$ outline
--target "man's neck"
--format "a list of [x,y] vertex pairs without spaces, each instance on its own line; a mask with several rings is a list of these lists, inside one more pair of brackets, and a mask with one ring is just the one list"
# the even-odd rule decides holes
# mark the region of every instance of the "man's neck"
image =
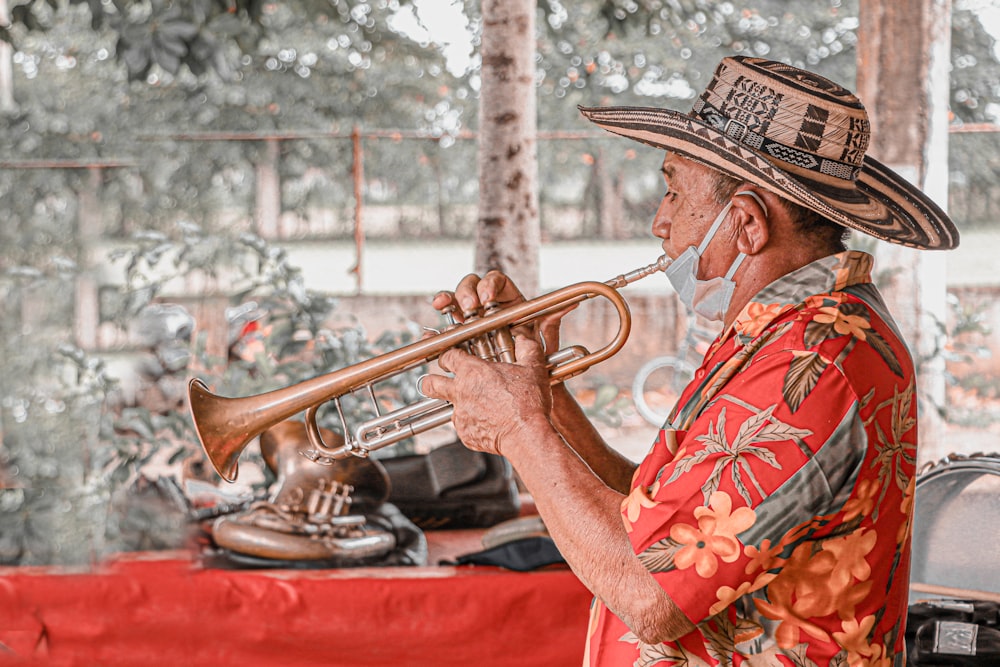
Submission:
[[736,286],[731,303],[725,315],[723,331],[727,331],[746,306],[761,290],[782,277],[815,261],[836,253],[836,249],[803,248],[799,246],[785,249],[769,249],[746,259],[736,279]]

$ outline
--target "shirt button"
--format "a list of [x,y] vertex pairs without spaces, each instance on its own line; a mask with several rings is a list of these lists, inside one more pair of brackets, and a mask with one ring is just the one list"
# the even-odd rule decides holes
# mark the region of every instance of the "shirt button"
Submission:
[[704,377],[706,373],[704,369],[700,369],[696,371],[695,376],[695,377],[700,380]]

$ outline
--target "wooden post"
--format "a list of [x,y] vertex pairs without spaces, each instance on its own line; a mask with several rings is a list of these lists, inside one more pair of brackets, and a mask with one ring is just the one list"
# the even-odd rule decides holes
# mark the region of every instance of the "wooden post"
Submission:
[[74,318],[74,338],[77,346],[86,350],[94,350],[98,348],[98,331],[100,323],[100,310],[98,286],[90,264],[94,246],[103,232],[100,197],[103,184],[102,167],[90,164],[87,168],[86,184],[78,194],[77,226],[78,242],[78,250],[77,263],[81,270],[75,279]]
[[[13,92],[13,66],[12,62],[13,48],[10,43],[0,40],[0,111],[10,112],[16,110],[17,106]],[[9,26],[10,22],[8,0],[0,0],[0,26]]]
[[[949,95],[950,31],[951,1],[945,0],[861,0],[858,54],[858,94],[867,107],[872,124],[873,143],[868,152],[918,186],[942,207],[947,204],[948,164],[947,108]],[[918,366],[918,378],[920,446],[917,463],[940,458],[955,448],[946,442],[942,410],[945,404],[943,345],[939,326],[947,321],[945,256],[938,251],[917,251],[880,242],[876,257],[876,272],[891,276],[880,284]]]
[[281,211],[281,190],[278,163],[280,156],[280,140],[276,138],[268,138],[264,140],[265,148],[263,156],[255,166],[256,184],[255,219],[257,233],[264,239],[271,240],[279,238],[280,232],[279,224]]
[[351,133],[353,153],[352,174],[355,205],[354,224],[355,264],[348,272],[355,275],[356,287],[356,294],[361,295],[363,287],[362,258],[365,238],[363,220],[363,190],[364,180],[363,151],[360,128],[355,125]]

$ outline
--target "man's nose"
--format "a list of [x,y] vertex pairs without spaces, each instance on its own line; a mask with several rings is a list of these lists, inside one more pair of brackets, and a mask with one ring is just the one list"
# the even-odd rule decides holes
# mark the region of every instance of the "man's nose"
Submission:
[[665,240],[670,236],[671,218],[667,211],[668,197],[664,197],[661,201],[653,220],[651,232],[654,236]]

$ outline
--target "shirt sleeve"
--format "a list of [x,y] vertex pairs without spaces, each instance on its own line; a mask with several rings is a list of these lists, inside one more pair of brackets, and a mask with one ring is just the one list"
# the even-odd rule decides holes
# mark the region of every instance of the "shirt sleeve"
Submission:
[[804,400],[788,402],[787,378],[798,352],[784,350],[759,356],[732,379],[679,438],[676,456],[650,463],[659,469],[640,471],[637,484],[623,506],[625,524],[636,554],[693,623],[698,623],[722,609],[737,598],[767,584],[767,562],[796,542],[814,517],[832,512],[850,490],[864,456],[865,438],[855,393],[836,365],[827,365]]

